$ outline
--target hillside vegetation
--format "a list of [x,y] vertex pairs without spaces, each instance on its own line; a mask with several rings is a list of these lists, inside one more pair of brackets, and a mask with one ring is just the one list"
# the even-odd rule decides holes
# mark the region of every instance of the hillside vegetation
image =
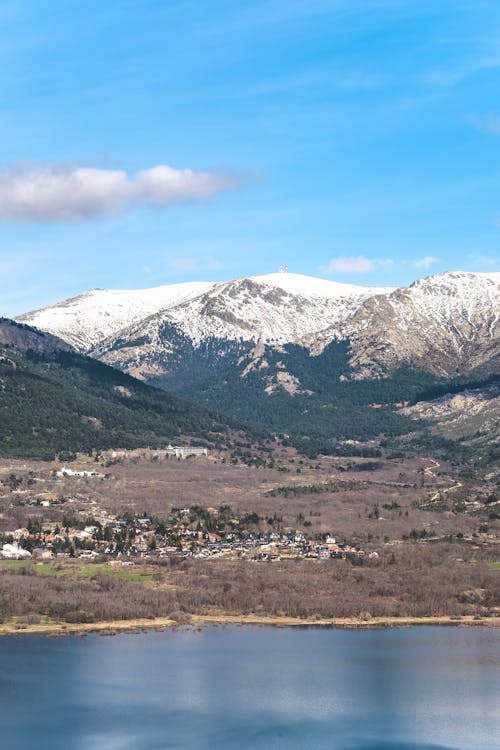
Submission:
[[42,344],[47,336],[32,329],[4,320],[0,325],[0,455],[23,456],[50,458],[62,451],[86,451],[116,447],[130,448],[162,445],[174,440],[181,434],[217,441],[224,440],[228,427],[227,423],[203,407],[155,389],[106,365],[76,353],[61,343],[61,349],[54,346],[54,337],[48,337],[49,345],[44,349]]
[[[434,451],[444,457],[487,463],[498,459],[498,418],[481,419],[477,414],[474,420],[468,415],[466,401],[460,413],[460,399],[455,399],[460,430],[455,422],[444,429],[438,428],[443,420],[442,411],[424,407],[447,394],[456,395],[472,388],[490,390],[499,386],[496,376],[442,378],[409,366],[401,366],[385,378],[353,379],[349,361],[349,342],[331,342],[319,356],[311,357],[304,348],[294,345],[283,346],[279,351],[271,347],[262,347],[257,358],[252,350],[243,355],[242,348],[222,361],[217,360],[217,342],[209,342],[190,359],[190,368],[180,366],[169,375],[151,380],[156,385],[200,401],[209,407],[287,435],[289,442],[306,454],[330,453],[342,455],[342,441],[358,441],[377,440],[394,449]],[[481,440],[474,439],[476,432],[480,433]]]

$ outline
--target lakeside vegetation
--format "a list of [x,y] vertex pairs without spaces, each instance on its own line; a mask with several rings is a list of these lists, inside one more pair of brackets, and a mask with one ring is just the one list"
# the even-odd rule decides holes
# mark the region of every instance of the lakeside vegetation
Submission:
[[488,477],[429,458],[393,456],[368,444],[351,446],[353,455],[308,459],[280,443],[258,447],[241,433],[230,451],[212,451],[209,456],[177,461],[157,450],[76,455],[71,471],[62,470],[61,463],[3,460],[0,470],[0,543],[33,555],[27,560],[0,562],[0,615],[5,629],[101,627],[100,623],[121,622],[127,629],[136,620],[195,623],[204,618],[303,622],[376,623],[382,619],[442,618],[447,621],[495,622],[500,614],[498,483],[493,474]]
[[49,618],[52,623],[97,623],[105,621],[163,617],[180,624],[190,622],[198,616],[218,618],[233,617],[299,618],[311,622],[332,619],[354,619],[368,622],[374,618],[455,617],[497,618],[500,614],[500,579],[498,571],[491,568],[487,556],[471,555],[456,565],[457,554],[465,555],[464,545],[458,552],[456,544],[414,545],[404,549],[389,549],[377,559],[358,561],[345,559],[322,561],[297,560],[268,563],[232,560],[182,560],[173,558],[131,569],[76,561],[42,563],[0,562],[0,609],[2,622],[35,625]]

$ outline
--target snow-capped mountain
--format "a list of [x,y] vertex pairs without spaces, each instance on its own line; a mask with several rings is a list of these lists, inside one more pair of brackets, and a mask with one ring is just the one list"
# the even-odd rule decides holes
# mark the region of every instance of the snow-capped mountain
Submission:
[[500,273],[479,273],[449,272],[416,281],[407,288],[399,288],[387,294],[373,296],[364,300],[355,312],[345,323],[340,336],[336,326],[319,333],[314,333],[302,341],[316,355],[335,338],[348,338],[351,346],[351,364],[356,377],[373,377],[393,369],[403,362],[410,363],[439,376],[453,376],[479,369],[485,365],[499,364],[500,314]]
[[[432,276],[400,288],[367,288],[285,273],[242,278],[224,282],[186,283],[132,291],[95,290],[17,319],[59,337],[82,352],[137,377],[233,417],[289,437],[293,444],[308,455],[337,451],[336,441],[386,440],[393,447],[450,450],[454,459],[471,455],[488,466],[494,459],[495,437],[499,434],[487,388],[496,387],[500,368],[500,273],[487,274],[454,272]],[[450,409],[426,410],[425,403],[450,393],[465,397],[452,399]],[[468,392],[480,394],[480,409],[468,396]],[[457,428],[467,421],[468,438]],[[488,428],[482,424],[488,413]]]
[[[191,358],[210,342],[215,355],[247,355],[257,341],[278,349],[291,342],[303,347],[313,356],[319,356],[332,341],[349,341],[352,377],[379,377],[403,363],[414,364],[439,376],[451,376],[480,368],[498,359],[500,298],[500,273],[489,274],[450,272],[419,280],[407,288],[374,288],[350,285],[295,274],[281,273],[243,278],[225,282],[185,283],[134,291],[95,290],[38,311],[26,314],[17,319],[58,336],[80,350],[146,379],[159,377],[178,367],[183,356]],[[242,341],[248,345],[239,350]],[[261,356],[259,367],[265,367]]]
[[376,294],[391,291],[385,287],[380,289],[344,284],[295,274],[277,273],[222,282],[190,282],[139,290],[94,290],[37,311],[20,316],[18,320],[60,336],[82,351],[87,352],[131,327],[137,332],[145,324],[149,332],[166,321],[176,326],[195,343],[213,336],[224,339],[264,340],[287,343],[316,330],[339,324],[355,311],[361,301]]
[[312,332],[331,327],[341,330],[343,324],[356,310],[363,301],[375,295],[392,291],[387,288],[373,288],[344,284],[295,274],[277,273],[224,282],[188,283],[164,286],[143,290],[95,290],[38,311],[22,315],[18,320],[59,336],[79,350],[96,356],[129,371],[146,376],[157,371],[157,360],[166,358],[179,336],[188,340],[196,347],[208,339],[255,342],[259,340],[278,345],[292,342]]
[[59,336],[65,340],[81,352],[88,352],[102,341],[123,329],[145,320],[148,316],[196,297],[212,287],[214,283],[191,282],[138,290],[113,290],[95,289],[78,296],[27,314],[22,315],[16,319]]

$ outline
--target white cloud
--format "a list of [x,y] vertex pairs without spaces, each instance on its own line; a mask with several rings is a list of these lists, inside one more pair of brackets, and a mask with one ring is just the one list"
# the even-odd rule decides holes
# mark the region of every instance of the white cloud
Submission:
[[171,270],[177,272],[185,272],[197,270],[198,264],[196,260],[192,258],[180,257],[171,257],[166,260],[167,267]]
[[491,134],[500,134],[500,116],[491,114],[490,114],[483,118],[471,118],[470,121],[473,127],[477,130],[482,133]]
[[500,266],[500,257],[496,257],[488,256],[481,254],[470,254],[469,259],[475,264],[481,266],[485,266],[489,267],[496,266]]
[[330,272],[361,273],[374,271],[374,262],[363,256],[350,257],[340,256],[342,257],[333,258],[329,263],[326,270]]
[[198,172],[188,169],[178,170],[162,164],[139,172],[134,176],[128,176],[125,171],[58,164],[22,164],[0,171],[0,221],[72,222],[85,220],[93,217],[114,214],[143,204],[162,209],[173,203],[207,198],[224,189],[237,187],[238,181],[234,176],[213,172]]
[[412,265],[416,268],[428,270],[430,266],[440,261],[438,257],[432,256],[425,256],[425,257],[412,261]]
[[235,177],[228,175],[205,172],[195,172],[190,169],[177,170],[165,165],[160,165],[138,173],[135,181],[131,185],[133,197],[138,200],[151,205],[164,207],[174,202],[205,198],[209,197],[221,190],[237,186],[237,181]]

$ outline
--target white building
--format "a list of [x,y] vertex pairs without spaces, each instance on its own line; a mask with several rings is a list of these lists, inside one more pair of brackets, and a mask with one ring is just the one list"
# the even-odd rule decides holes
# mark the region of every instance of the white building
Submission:
[[166,450],[162,451],[158,451],[157,453],[183,459],[193,456],[196,457],[203,456],[208,457],[208,449],[203,447],[183,446],[175,446],[169,445]]
[[57,477],[90,477],[95,478],[101,477],[105,476],[93,471],[86,471],[84,470],[80,471],[76,471],[69,469],[63,466],[59,471],[55,472]]
[[31,557],[31,553],[29,551],[15,545],[9,544],[8,543],[3,545],[2,549],[0,552],[0,557],[7,559],[25,559]]

